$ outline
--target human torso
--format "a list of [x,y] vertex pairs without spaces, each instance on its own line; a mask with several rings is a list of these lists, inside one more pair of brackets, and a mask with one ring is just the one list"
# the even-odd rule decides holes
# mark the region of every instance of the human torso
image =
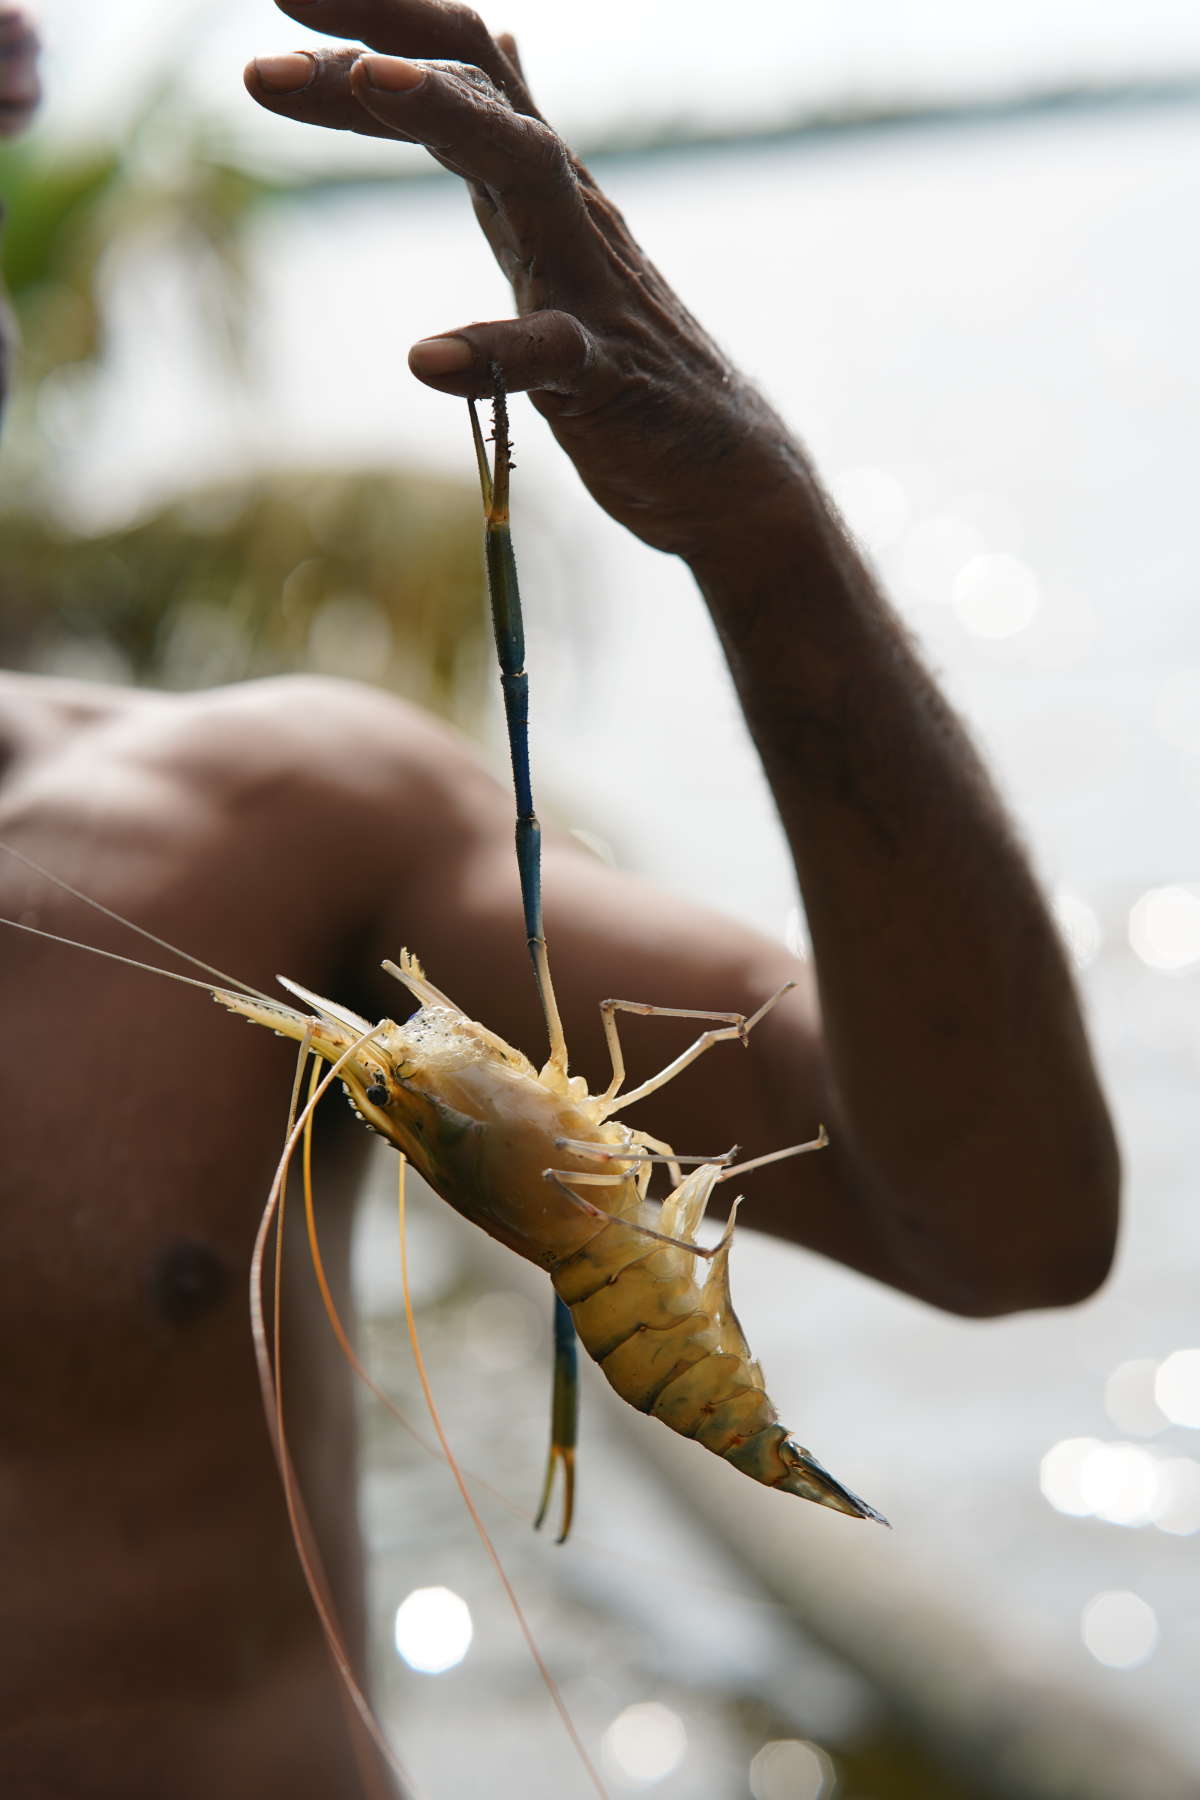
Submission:
[[[30,1796],[123,1796],[358,1794],[344,1715],[291,1543],[255,1373],[246,1303],[251,1246],[280,1145],[293,1069],[287,1051],[268,1034],[223,1016],[203,993],[27,935],[0,935],[0,1207],[0,1364],[0,1535],[6,1627],[0,1647],[0,1788]],[[268,767],[222,782],[185,703],[127,696],[88,703],[76,691],[7,679],[0,688],[0,836],[107,905],[260,987],[288,967],[333,987],[339,948],[312,897],[290,898]],[[283,1347],[302,1371],[290,1422],[291,1440],[356,1655],[361,1652],[352,1478],[354,1425],[345,1382],[306,1300],[294,1301]],[[170,958],[0,854],[0,915],[165,965]],[[358,1147],[346,1121],[322,1185],[324,1249],[335,1270],[345,1261],[349,1214],[343,1197]]]

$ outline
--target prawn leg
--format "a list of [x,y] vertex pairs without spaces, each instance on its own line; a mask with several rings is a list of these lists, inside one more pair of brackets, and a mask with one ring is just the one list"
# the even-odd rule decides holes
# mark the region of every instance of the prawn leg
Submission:
[[724,1168],[716,1179],[720,1182],[752,1171],[773,1163],[828,1147],[829,1139],[824,1125],[819,1125],[817,1136],[813,1139],[750,1159],[734,1166]]
[[[665,1086],[716,1043],[738,1039],[745,1045],[751,1031],[796,984],[790,980],[772,994],[752,1015],[728,1012],[708,1012],[613,999],[602,1001],[600,1008],[603,1028],[612,1063],[612,1077],[603,1098],[605,1118]],[[656,1075],[625,1094],[619,1093],[626,1073],[616,1020],[618,1010],[636,1015],[705,1019],[725,1022],[703,1033],[684,1051]]]
[[[737,1147],[717,1155],[681,1155],[657,1140],[620,1145],[609,1145],[588,1140],[564,1138],[555,1138],[553,1146],[604,1162],[620,1162],[630,1164],[662,1164],[673,1170],[681,1165],[709,1164],[728,1169],[728,1173],[739,1173],[749,1165],[743,1164],[732,1170],[728,1168],[737,1152]],[[777,1160],[794,1153],[791,1149],[771,1154],[769,1160]],[[674,1177],[677,1187],[682,1177],[678,1175]]]
[[[500,672],[516,807],[515,841],[526,937],[549,1042],[549,1061],[545,1073],[566,1089],[568,1061],[565,1037],[553,987],[542,918],[540,825],[533,804],[528,735],[528,693],[522,609],[509,520],[510,445],[505,389],[499,366],[492,364],[495,463],[490,471],[476,406],[468,402],[485,516],[485,556],[494,636]],[[575,1332],[569,1311],[556,1296],[554,1308],[554,1368],[551,1405],[551,1438],[541,1504],[535,1523],[540,1526],[548,1504],[556,1466],[564,1470],[564,1508],[560,1544],[569,1532],[574,1500],[574,1459],[578,1428],[578,1371]]]

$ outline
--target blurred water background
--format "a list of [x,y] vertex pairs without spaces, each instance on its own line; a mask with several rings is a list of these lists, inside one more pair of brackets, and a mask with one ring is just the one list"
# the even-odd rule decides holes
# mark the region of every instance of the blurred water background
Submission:
[[[615,1792],[786,1800],[1193,1796],[1200,1791],[1200,1726],[1192,1698],[1200,1649],[1200,1226],[1192,1199],[1200,1060],[1200,640],[1192,534],[1199,398],[1200,25],[1191,7],[858,5],[758,8],[751,36],[710,6],[608,7],[599,24],[529,0],[506,9],[548,113],[600,153],[599,175],[695,311],[771,394],[801,437],[999,775],[1071,942],[1128,1162],[1128,1209],[1118,1270],[1100,1298],[1065,1313],[964,1324],[745,1229],[734,1262],[740,1310],[783,1412],[830,1465],[894,1519],[891,1536],[762,1494],[587,1386],[579,1541],[557,1552],[527,1531],[544,1446],[548,1313],[531,1282],[431,1201],[416,1216],[424,1336],[453,1439],[468,1464],[513,1503],[484,1499],[520,1593]],[[463,416],[407,378],[403,355],[413,338],[509,308],[454,184],[417,178],[415,153],[331,138],[258,116],[237,88],[243,58],[305,39],[264,4],[205,8],[202,34],[171,12],[173,88],[163,102],[165,18],[135,0],[100,8],[48,4],[50,108],[35,155],[59,170],[110,143],[119,177],[90,240],[61,208],[56,229],[75,234],[74,301],[28,317],[30,376],[6,467],[5,623],[14,660],[49,670],[191,683],[297,663],[396,685],[465,722],[503,773],[501,724],[476,654],[479,605]],[[782,841],[716,648],[685,574],[599,517],[530,409],[518,409],[515,525],[528,598],[536,757],[547,810],[616,859],[803,947],[803,922]],[[406,1759],[431,1795],[586,1791],[442,1471],[372,1413],[362,1503],[373,1546],[380,1688]],[[362,1293],[376,1365],[419,1416],[397,1309],[389,1200],[370,1198],[359,1239]],[[71,568],[69,604],[46,589],[34,622],[20,612],[20,571]],[[112,595],[102,632],[86,596]]]

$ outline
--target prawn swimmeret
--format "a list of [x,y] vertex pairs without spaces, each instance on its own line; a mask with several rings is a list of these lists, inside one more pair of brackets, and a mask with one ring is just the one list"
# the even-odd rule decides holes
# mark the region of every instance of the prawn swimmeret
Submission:
[[[427,980],[415,955],[383,966],[410,991],[418,1007],[403,1025],[386,1020],[373,1030],[368,1020],[287,980],[283,984],[310,1012],[218,988],[213,996],[232,1011],[299,1041],[339,1069],[346,1096],[363,1121],[402,1153],[452,1208],[549,1274],[558,1299],[553,1437],[539,1524],[557,1466],[564,1470],[563,1538],[572,1512],[575,1397],[573,1358],[575,1333],[622,1398],[714,1452],[757,1481],[860,1518],[887,1521],[830,1475],[779,1421],[730,1301],[728,1264],[736,1207],[716,1248],[702,1248],[695,1236],[713,1189],[736,1174],[825,1145],[824,1130],[810,1142],[731,1166],[732,1158],[680,1158],[669,1146],[619,1122],[619,1111],[659,1089],[720,1040],[742,1040],[788,989],[771,996],[754,1015],[705,1014],[613,999],[600,1006],[613,1072],[604,1093],[591,1094],[583,1077],[570,1075],[541,926],[539,835],[530,789],[526,728],[527,698],[520,607],[507,520],[508,436],[503,389],[496,369],[496,472],[489,471],[475,410],[470,408],[487,518],[487,561],[517,796],[517,847],[528,941],[550,1040],[550,1057],[540,1071],[518,1050],[466,1014]],[[623,1094],[624,1065],[615,1017],[619,1011],[709,1020],[710,1028],[658,1075]],[[653,1165],[665,1163],[676,1186],[657,1207],[646,1194]]]

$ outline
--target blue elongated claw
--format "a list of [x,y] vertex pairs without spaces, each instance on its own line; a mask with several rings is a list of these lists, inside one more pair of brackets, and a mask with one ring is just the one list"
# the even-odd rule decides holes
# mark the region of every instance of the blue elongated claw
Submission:
[[[516,809],[516,851],[526,937],[549,1040],[550,1064],[565,1085],[567,1073],[567,1051],[551,978],[542,920],[540,830],[533,803],[528,736],[528,692],[522,610],[508,515],[510,448],[505,391],[500,368],[492,364],[495,458],[490,469],[475,402],[467,401],[485,513],[485,551],[491,611],[505,713]],[[535,1528],[542,1525],[551,1498],[556,1470],[562,1468],[564,1482],[562,1525],[557,1542],[564,1542],[570,1529],[574,1505],[578,1404],[577,1338],[569,1309],[556,1297],[554,1320],[554,1363],[551,1444]]]
[[534,1521],[534,1528],[539,1529],[544,1521],[552,1495],[556,1470],[562,1468],[564,1485],[561,1529],[556,1541],[560,1544],[566,1540],[572,1523],[575,1485],[575,1452],[578,1428],[578,1364],[576,1331],[569,1308],[556,1295],[554,1317],[554,1367],[551,1416],[551,1439],[539,1508]]
[[565,1081],[567,1066],[566,1045],[551,981],[542,919],[540,827],[533,804],[528,737],[528,676],[524,665],[525,653],[522,610],[508,514],[510,447],[504,384],[499,366],[492,364],[496,455],[491,470],[474,401],[468,403],[485,513],[485,552],[494,635],[500,672],[516,807],[516,850],[527,943],[547,1029],[551,1061]]

